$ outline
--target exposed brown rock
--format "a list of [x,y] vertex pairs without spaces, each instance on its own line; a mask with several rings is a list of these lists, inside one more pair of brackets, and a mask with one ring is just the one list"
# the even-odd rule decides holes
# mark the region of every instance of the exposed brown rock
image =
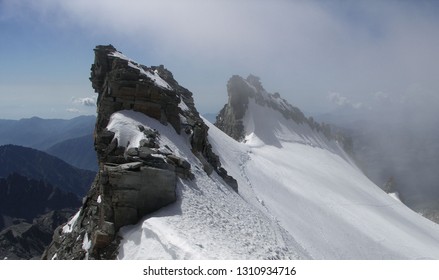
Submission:
[[[126,143],[118,143],[114,133],[106,128],[113,113],[122,110],[132,110],[140,112],[165,124],[170,124],[179,135],[184,128],[184,133],[191,135],[191,146],[193,152],[203,163],[205,171],[209,174],[215,171],[230,185],[236,190],[238,186],[235,180],[221,167],[218,156],[214,154],[207,138],[208,129],[195,108],[191,92],[179,85],[174,79],[172,73],[162,66],[147,67],[125,59],[121,55],[113,46],[96,46],[94,63],[91,68],[91,78],[92,86],[98,94],[97,107],[98,113],[95,130],[95,146],[99,162],[99,172],[85,199],[78,218],[70,233],[63,233],[60,227],[55,232],[53,241],[42,258],[49,259],[56,255],[57,259],[101,259],[114,258],[117,254],[118,241],[117,232],[123,226],[136,223],[144,216],[172,203],[177,199],[176,192],[177,176],[190,181],[194,176],[191,171],[191,165],[185,160],[174,155],[170,149],[168,154],[161,152],[158,140],[159,132],[139,126],[139,131],[143,132],[146,139],[141,140],[137,147],[123,148]],[[85,252],[81,245],[85,238],[92,241],[91,249]],[[183,101],[189,110],[182,110],[179,105]],[[167,83],[160,83],[160,78]],[[154,154],[161,155],[157,158]]]

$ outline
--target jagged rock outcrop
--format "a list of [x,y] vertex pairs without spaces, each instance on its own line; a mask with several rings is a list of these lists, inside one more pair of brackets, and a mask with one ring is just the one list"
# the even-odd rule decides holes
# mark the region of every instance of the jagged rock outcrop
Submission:
[[98,113],[95,130],[95,147],[99,162],[99,172],[79,212],[71,222],[69,228],[61,227],[55,231],[53,241],[42,258],[51,259],[55,256],[59,259],[111,259],[116,257],[118,244],[117,232],[122,226],[137,223],[143,216],[176,201],[176,191],[177,177],[187,180],[193,179],[190,164],[165,147],[161,147],[158,140],[161,132],[138,126],[139,131],[143,133],[143,139],[138,143],[120,143],[114,132],[106,128],[113,113],[123,110],[135,110],[159,121],[163,124],[172,126],[178,134],[185,133],[190,137],[191,152],[203,163],[205,173],[217,172],[231,187],[237,191],[237,182],[221,166],[218,155],[214,154],[207,138],[208,130],[195,107],[191,92],[178,84],[171,73],[163,65],[148,67],[136,63],[119,52],[112,45],[95,47],[95,60],[91,70],[91,78],[92,86],[98,94],[97,107]]
[[60,225],[66,222],[70,216],[75,212],[71,209],[64,209],[52,211],[37,217],[32,221],[28,222],[16,220],[15,219],[14,224],[5,229],[0,232],[0,260],[6,259],[10,260],[29,259],[40,259],[46,247],[51,241],[54,230]]
[[303,113],[297,108],[291,105],[277,93],[272,94],[267,92],[263,87],[260,81],[260,78],[250,74],[246,79],[234,74],[228,81],[227,88],[229,98],[228,102],[219,113],[215,125],[227,134],[238,141],[243,141],[245,134],[244,127],[242,121],[248,106],[249,98],[254,99],[257,104],[270,107],[280,112],[287,119],[291,119],[298,123],[306,122],[313,126],[316,125],[312,120],[307,119]]
[[291,120],[299,124],[307,124],[313,129],[323,133],[329,139],[334,139],[343,143],[345,150],[349,151],[353,148],[350,138],[346,137],[340,133],[331,130],[330,125],[324,123],[320,124],[311,117],[307,118],[300,109],[291,105],[277,93],[268,93],[263,87],[259,77],[250,75],[245,79],[238,75],[234,75],[229,80],[227,84],[228,98],[228,102],[220,111],[216,119],[215,125],[220,129],[233,138],[238,141],[243,141],[245,136],[243,120],[247,110],[250,98],[254,100],[256,104],[269,107],[281,113],[287,120]]
[[395,180],[393,176],[391,176],[382,187],[383,190],[387,193],[392,193],[396,192],[396,184]]

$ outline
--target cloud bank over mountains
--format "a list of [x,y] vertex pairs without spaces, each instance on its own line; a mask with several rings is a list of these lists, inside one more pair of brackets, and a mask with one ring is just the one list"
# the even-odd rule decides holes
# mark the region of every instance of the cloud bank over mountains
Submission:
[[418,85],[428,103],[435,102],[439,81],[436,76],[439,71],[439,57],[436,52],[439,41],[439,19],[437,15],[439,5],[432,1],[236,1],[141,1],[137,0],[119,1],[56,1],[4,0],[0,17],[4,20],[32,20],[63,32],[81,29],[88,38],[107,38],[110,43],[122,42],[131,46],[137,56],[145,56],[153,63],[165,64],[184,85],[194,91],[197,103],[203,112],[214,112],[224,103],[225,81],[231,75],[253,73],[264,78],[266,88],[279,93],[308,112],[321,112],[330,110],[336,107],[327,100],[328,93],[335,92],[353,101],[352,105],[357,107],[374,93],[379,92],[401,96],[409,93],[410,89]]

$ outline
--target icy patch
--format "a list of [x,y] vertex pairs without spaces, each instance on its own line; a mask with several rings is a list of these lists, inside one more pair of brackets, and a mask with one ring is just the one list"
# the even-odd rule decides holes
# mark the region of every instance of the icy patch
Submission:
[[80,209],[68,222],[63,228],[62,231],[64,233],[71,233],[73,229],[74,225],[75,225],[80,213]]
[[89,254],[89,250],[91,247],[91,240],[89,240],[88,233],[85,233],[82,246],[82,249],[86,251],[86,255],[85,259],[88,260]]
[[190,110],[189,108],[183,100],[180,100],[179,107],[182,111],[190,111]]
[[88,251],[91,247],[91,240],[89,240],[88,235],[89,234],[85,233],[83,241],[82,248],[83,250]]
[[117,57],[124,60],[131,61],[132,61],[132,60],[120,52],[116,51],[111,53],[108,55],[115,57]]

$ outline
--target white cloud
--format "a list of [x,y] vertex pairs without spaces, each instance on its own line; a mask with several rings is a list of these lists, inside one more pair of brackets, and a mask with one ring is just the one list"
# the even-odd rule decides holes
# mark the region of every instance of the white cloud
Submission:
[[[185,1],[157,0],[90,1],[86,0],[65,1],[51,0],[34,1],[28,0],[3,0],[10,3],[11,14],[21,13],[19,7],[26,7],[25,11],[33,10],[39,20],[51,25],[81,28],[93,39],[99,38],[98,43],[114,43],[117,48],[128,47],[134,49],[142,63],[148,64],[152,60],[165,64],[174,74],[179,82],[194,92],[198,106],[205,106],[209,103],[218,103],[218,109],[226,99],[225,86],[227,79],[234,74],[246,75],[253,73],[261,77],[268,91],[279,91],[285,98],[306,110],[315,111],[323,108],[311,108],[324,105],[314,100],[323,100],[329,89],[336,89],[341,92],[350,93],[336,100],[340,103],[368,98],[370,93],[379,91],[403,93],[411,83],[419,83],[428,89],[439,89],[439,57],[436,52],[439,41],[439,20],[437,16],[438,6],[432,1],[268,1],[256,0],[222,1],[190,0]],[[361,106],[361,102],[353,102],[352,106]]]
[[357,102],[347,99],[349,98],[345,96],[340,93],[336,92],[330,92],[328,95],[329,100],[334,104],[341,107],[345,106],[355,108],[353,109],[358,109],[363,108],[363,103],[361,102]]
[[96,97],[86,97],[84,98],[72,98],[73,103],[92,107],[92,106],[96,106]]
[[348,101],[347,97],[344,96],[337,92],[330,92],[328,96],[331,102],[332,102],[339,106],[343,106],[351,103]]

